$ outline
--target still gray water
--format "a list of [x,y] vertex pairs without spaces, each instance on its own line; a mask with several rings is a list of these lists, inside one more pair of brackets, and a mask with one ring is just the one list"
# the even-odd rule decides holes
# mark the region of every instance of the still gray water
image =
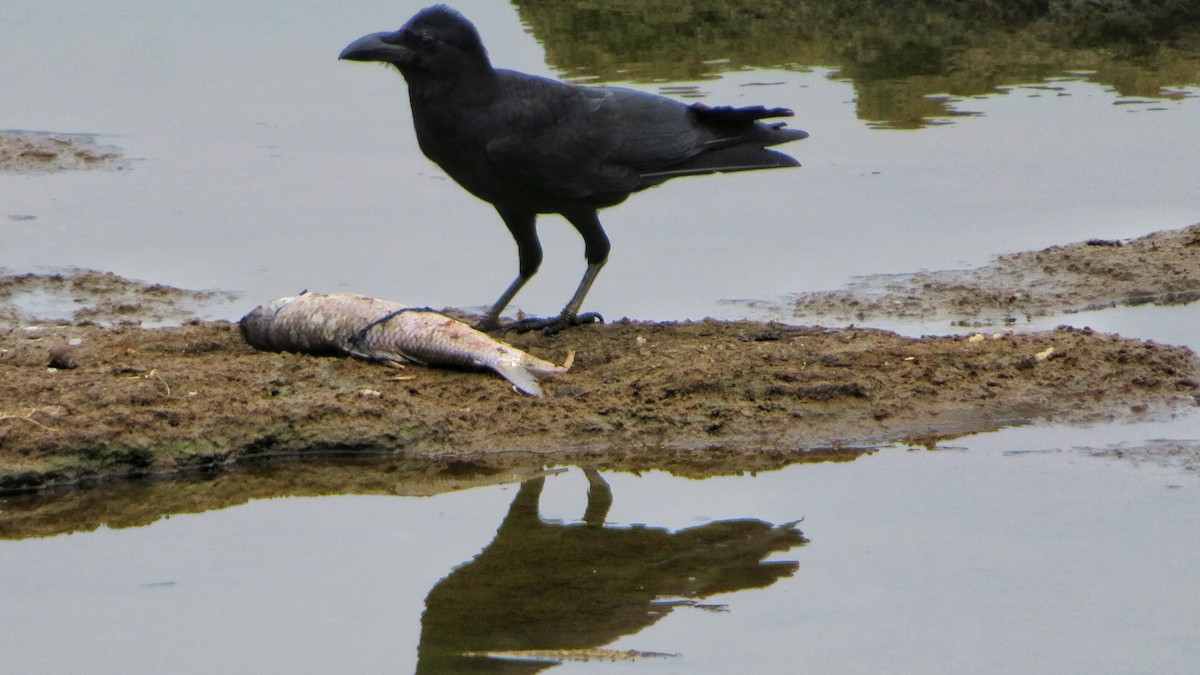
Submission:
[[[1198,655],[1195,574],[1200,564],[1200,484],[1177,468],[1092,457],[1074,445],[1105,448],[1113,431],[1050,428],[1016,430],[974,439],[934,452],[890,448],[851,463],[803,465],[770,474],[692,481],[660,474],[608,476],[614,497],[608,528],[628,530],[636,522],[676,531],[726,519],[797,520],[809,543],[767,558],[798,563],[795,570],[767,587],[706,596],[699,606],[679,606],[657,621],[630,622],[619,613],[601,616],[589,630],[609,634],[612,648],[678,654],[631,664],[568,663],[564,671],[730,672],[738,669],[831,672],[1189,672]],[[414,670],[431,590],[494,541],[517,488],[501,485],[426,498],[353,496],[262,500],[227,510],[172,517],[144,527],[0,543],[0,596],[6,600],[1,660],[10,672],[297,672]],[[588,483],[575,471],[548,479],[540,511],[545,520],[578,524]],[[561,590],[549,584],[515,604],[476,610],[515,621]],[[491,584],[499,585],[543,564],[535,547]],[[1121,429],[1125,437],[1151,437],[1165,428],[1147,425]],[[576,602],[581,612],[594,601],[581,578]],[[630,567],[600,571],[634,578],[650,572]],[[575,630],[555,637],[564,645],[576,644],[581,628]],[[1195,420],[1172,431],[1200,435]]]
[[[960,440],[932,452],[892,446],[849,463],[799,465],[771,474],[691,480],[661,474],[605,476],[614,494],[603,537],[644,529],[675,534],[724,521],[798,522],[807,543],[767,553],[769,583],[670,587],[656,607],[584,612],[543,642],[577,647],[584,634],[605,637],[588,645],[677,655],[632,663],[567,662],[556,671],[669,672],[791,671],[851,672],[1191,672],[1200,658],[1200,484],[1196,469],[1145,449],[1200,443],[1200,419],[1195,415],[1141,424],[1019,428]],[[483,306],[516,272],[515,248],[490,207],[469,197],[420,155],[412,135],[402,80],[388,69],[336,62],[337,51],[360,34],[400,26],[422,3],[364,2],[269,8],[237,3],[17,2],[6,4],[0,35],[0,80],[12,94],[0,100],[0,128],[95,134],[133,159],[127,170],[0,176],[0,266],[16,272],[86,266],[167,285],[238,291],[242,298],[213,312],[232,319],[262,301],[301,290],[350,291],[433,306]],[[976,266],[996,254],[1088,239],[1134,237],[1200,220],[1200,106],[1196,81],[1178,81],[1158,96],[1124,92],[1088,68],[1062,70],[968,94],[928,91],[933,115],[920,124],[882,123],[842,63],[812,62],[730,70],[717,63],[697,78],[630,84],[712,103],[790,106],[812,137],[790,147],[803,169],[674,181],[608,211],[604,219],[615,248],[584,309],[654,320],[746,315],[735,299],[775,299],[796,291],[835,288],[860,275]],[[522,492],[515,483],[425,497],[367,496],[261,499],[223,510],[158,519],[143,526],[0,542],[0,672],[409,672],[432,663],[421,645],[448,639],[421,624],[428,607],[477,554],[500,552],[510,507]],[[531,72],[563,75],[513,6],[478,1],[455,3],[479,26],[495,64]],[[1072,323],[1200,349],[1196,306],[1123,308],[1047,319],[1017,329]],[[541,227],[548,261],[516,304],[534,314],[558,310],[583,269],[582,245],[566,224],[549,217]],[[546,480],[539,511],[547,525],[582,526],[588,482],[574,469]],[[561,594],[497,577],[532,600],[593,606],[597,596]],[[484,617],[536,612],[538,606],[483,606]],[[604,570],[615,579],[649,574],[632,563]],[[915,333],[950,331],[949,325],[882,325]],[[530,547],[529,568],[548,558]]]
[[[245,300],[222,311],[233,319],[264,300],[300,291],[351,291],[420,305],[478,307],[490,303],[516,272],[516,248],[490,206],[468,195],[419,154],[411,128],[403,80],[387,67],[336,61],[341,47],[364,32],[399,26],[418,4],[364,3],[265,11],[231,2],[183,9],[177,3],[17,3],[9,7],[0,54],[0,81],[23,95],[0,101],[0,127],[98,134],[136,160],[130,170],[0,177],[0,266],[17,271],[78,265],[185,288],[241,290]],[[721,300],[774,297],[803,290],[835,289],[856,275],[975,266],[998,254],[1093,238],[1131,237],[1195,222],[1200,193],[1200,107],[1193,98],[1123,97],[1108,87],[1060,72],[1053,91],[1010,84],[1000,93],[955,101],[950,107],[979,114],[913,131],[884,130],[858,117],[854,83],[832,77],[833,63],[805,68],[719,72],[688,84],[705,102],[786,106],[797,111],[792,124],[813,136],[787,147],[804,165],[801,169],[679,180],[637,195],[603,216],[614,250],[585,307],[611,318],[677,319],[737,315]],[[514,306],[535,315],[559,310],[583,271],[582,243],[563,220],[548,216],[540,226],[547,261]],[[552,75],[535,38],[522,30],[512,6],[470,1],[458,6],[479,25],[495,64]],[[674,91],[670,82],[635,85]]]

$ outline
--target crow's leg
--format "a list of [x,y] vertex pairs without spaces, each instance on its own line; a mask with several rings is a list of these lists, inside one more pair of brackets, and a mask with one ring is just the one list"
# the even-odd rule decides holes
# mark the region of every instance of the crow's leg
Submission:
[[588,264],[584,274],[573,296],[558,316],[551,318],[529,318],[509,324],[505,329],[523,332],[541,329],[546,335],[553,335],[569,327],[593,323],[603,323],[603,318],[597,313],[593,312],[578,314],[587,294],[606,261],[610,250],[610,243],[599,221],[595,209],[579,213],[569,213],[564,215],[583,237],[585,244],[585,254]]
[[613,496],[611,488],[594,467],[585,467],[583,470],[589,484],[587,496],[587,505],[583,519],[586,524],[593,527],[603,527],[613,502]]
[[529,279],[524,276],[518,276],[491,307],[484,319],[480,321],[473,326],[476,330],[483,331],[492,331],[499,327],[499,316],[518,292],[525,284]]
[[536,213],[516,212],[496,207],[518,246],[519,264],[519,274],[491,307],[484,319],[474,326],[477,330],[488,331],[496,329],[499,325],[499,316],[519,291],[537,272],[543,257],[541,246],[537,236],[535,223]]

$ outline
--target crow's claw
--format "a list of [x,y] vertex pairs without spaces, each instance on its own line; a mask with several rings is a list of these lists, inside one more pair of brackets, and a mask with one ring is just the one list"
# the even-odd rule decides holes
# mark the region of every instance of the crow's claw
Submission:
[[505,326],[504,332],[514,331],[518,333],[524,333],[536,330],[540,330],[544,335],[553,336],[569,328],[596,323],[604,323],[603,317],[598,313],[592,311],[574,316],[561,315],[556,317],[546,318],[528,318],[519,320]]
[[485,333],[490,333],[496,331],[499,327],[498,322],[494,321],[488,321],[487,319],[483,319],[472,325],[472,329]]

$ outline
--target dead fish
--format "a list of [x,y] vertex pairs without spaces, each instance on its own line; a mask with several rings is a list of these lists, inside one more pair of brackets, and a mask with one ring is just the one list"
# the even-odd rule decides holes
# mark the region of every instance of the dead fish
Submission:
[[564,374],[571,364],[559,366],[531,355],[474,329],[466,324],[429,309],[350,293],[319,294],[306,292],[296,296],[282,297],[255,308],[239,321],[240,330],[247,343],[260,350],[324,354],[345,354],[368,360],[493,370],[507,379],[520,391],[535,396],[543,395],[538,381]]

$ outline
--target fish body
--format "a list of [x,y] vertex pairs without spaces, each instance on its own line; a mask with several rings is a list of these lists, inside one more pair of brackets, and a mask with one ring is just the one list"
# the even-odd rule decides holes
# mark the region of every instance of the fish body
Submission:
[[543,395],[539,381],[562,374],[568,369],[538,358],[480,332],[461,322],[429,309],[412,307],[396,302],[349,293],[321,294],[305,293],[300,295],[280,298],[256,307],[238,322],[244,339],[256,349],[317,354],[344,354],[370,360],[492,370],[506,378],[522,392],[535,396]]

